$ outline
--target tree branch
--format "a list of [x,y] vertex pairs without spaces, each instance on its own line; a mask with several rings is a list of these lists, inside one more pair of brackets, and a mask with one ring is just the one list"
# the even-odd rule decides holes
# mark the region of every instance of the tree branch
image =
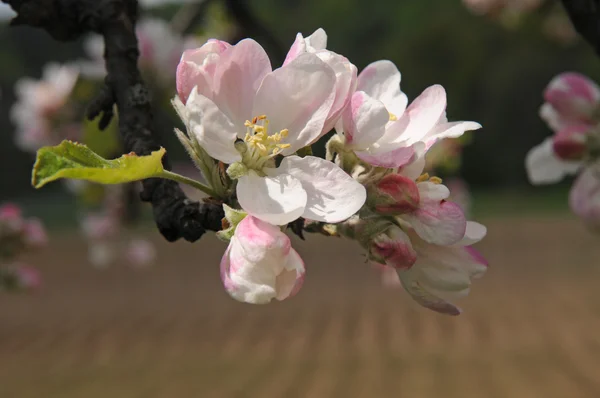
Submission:
[[[138,155],[147,155],[160,147],[153,134],[153,119],[149,93],[141,77],[137,64],[139,53],[135,29],[138,11],[137,0],[1,0],[10,5],[18,15],[11,23],[15,25],[28,25],[45,29],[53,38],[63,41],[73,40],[88,32],[95,32],[103,35],[105,43],[105,57],[107,73],[105,86],[89,107],[88,119],[104,113],[99,126],[104,127],[109,123],[115,103],[119,113],[119,128],[126,152],[134,152]],[[187,198],[177,183],[162,179],[149,179],[143,181],[141,200],[152,203],[155,221],[160,232],[169,242],[182,238],[192,242],[200,238],[206,230],[220,231],[223,211],[219,204],[193,202]],[[170,169],[166,155],[164,161],[165,168]]]
[[600,55],[600,0],[561,0],[564,7],[573,25],[578,33],[591,45],[592,45],[598,55]]

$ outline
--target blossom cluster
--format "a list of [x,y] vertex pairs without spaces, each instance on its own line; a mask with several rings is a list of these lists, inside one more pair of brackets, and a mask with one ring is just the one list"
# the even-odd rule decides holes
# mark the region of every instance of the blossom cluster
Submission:
[[526,158],[526,167],[530,182],[537,185],[556,183],[570,175],[578,175],[570,191],[569,202],[571,210],[592,229],[598,230],[600,226],[600,87],[586,76],[572,72],[567,72],[554,77],[544,92],[545,101],[540,110],[540,116],[555,133],[529,152]]
[[42,224],[38,219],[32,218],[24,218],[20,208],[14,204],[4,204],[0,206],[0,291],[7,290],[27,290],[36,288],[41,284],[41,279],[37,269],[19,261],[19,256],[26,252],[34,250],[44,246],[47,242],[47,236],[44,228]]
[[[355,239],[365,250],[369,261],[395,268],[403,286],[417,302],[435,311],[455,315],[461,312],[451,301],[468,293],[472,278],[482,276],[488,264],[472,246],[486,235],[485,226],[467,220],[462,207],[448,200],[450,192],[440,179],[425,172],[427,152],[441,140],[458,137],[481,126],[474,122],[449,122],[446,113],[446,92],[441,85],[432,85],[410,103],[400,88],[401,74],[393,63],[386,60],[374,62],[360,72],[347,58],[327,49],[327,35],[321,28],[306,38],[298,34],[282,66],[273,69],[266,53],[257,42],[247,38],[234,45],[211,38],[203,46],[183,52],[176,74],[177,95],[172,102],[186,127],[187,135],[177,130],[177,135],[216,192],[222,192],[226,211],[225,230],[218,235],[230,242],[221,262],[221,274],[226,291],[235,299],[250,303],[266,303],[291,297],[301,288],[306,272],[304,263],[281,228],[302,218],[304,229]],[[337,133],[326,143],[327,159],[312,156],[310,147],[333,128]],[[216,176],[205,171],[215,165],[226,171]]]

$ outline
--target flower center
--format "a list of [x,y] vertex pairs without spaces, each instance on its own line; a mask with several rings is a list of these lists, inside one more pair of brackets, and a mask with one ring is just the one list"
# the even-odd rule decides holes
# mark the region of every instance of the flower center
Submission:
[[288,136],[288,130],[284,129],[274,134],[269,135],[268,129],[269,125],[269,121],[265,115],[261,115],[253,118],[252,121],[246,121],[244,125],[246,126],[247,130],[244,140],[246,143],[248,148],[256,152],[262,157],[274,157],[284,149],[290,147],[290,144],[281,144],[282,139]]
[[247,130],[243,141],[235,144],[242,156],[242,161],[230,165],[227,172],[232,179],[236,179],[247,174],[249,170],[253,170],[261,175],[263,169],[271,164],[274,166],[274,161],[270,160],[282,152],[282,150],[290,147],[292,145],[280,142],[288,136],[288,129],[284,129],[273,134],[269,134],[269,121],[265,115],[253,117],[252,121],[247,120],[244,124]]

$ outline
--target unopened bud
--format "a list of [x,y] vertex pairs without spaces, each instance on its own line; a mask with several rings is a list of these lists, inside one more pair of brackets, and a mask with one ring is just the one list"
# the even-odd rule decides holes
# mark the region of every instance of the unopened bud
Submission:
[[384,232],[374,238],[368,248],[370,259],[379,263],[384,264],[397,269],[410,269],[417,259],[417,255],[411,244],[410,239],[406,233],[396,225],[393,225]]
[[587,148],[586,139],[586,134],[590,127],[579,125],[570,126],[558,132],[553,138],[553,150],[557,157],[563,160],[568,161],[580,160],[584,157]]
[[417,209],[419,205],[420,197],[418,188],[416,184],[412,179],[396,174],[388,174],[373,186],[369,191],[369,203],[370,207],[380,214],[387,215],[397,215],[409,213]]

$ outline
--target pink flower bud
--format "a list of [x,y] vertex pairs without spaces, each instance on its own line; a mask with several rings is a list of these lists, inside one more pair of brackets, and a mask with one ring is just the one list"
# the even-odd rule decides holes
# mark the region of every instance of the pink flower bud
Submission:
[[371,243],[369,249],[369,253],[372,259],[377,262],[398,269],[409,269],[417,261],[417,255],[411,244],[410,239],[406,233],[397,226],[393,225],[384,232],[375,237]]
[[598,107],[600,96],[600,88],[591,80],[585,76],[577,73],[568,72],[556,76],[549,84],[544,93],[545,101],[553,107],[563,119],[567,119],[574,122],[589,123],[593,121],[593,116]]
[[21,289],[27,290],[36,289],[41,286],[41,277],[39,271],[35,268],[30,266],[24,265],[17,265],[14,270],[15,276],[17,280],[18,286]]
[[201,48],[186,50],[183,54],[177,67],[176,78],[176,82],[177,92],[182,102],[185,104],[193,88],[197,87],[198,93],[208,97],[212,97],[213,87],[213,78],[216,66],[221,54],[226,50],[232,46],[228,43],[220,40],[210,39]]
[[396,174],[389,174],[382,179],[376,184],[375,189],[371,191],[369,200],[373,202],[374,209],[379,213],[385,215],[398,215],[410,212],[416,210],[419,206],[420,197],[418,187],[414,181],[406,177]]
[[266,304],[274,298],[278,300],[283,300],[292,296],[297,293],[303,283],[305,271],[304,263],[298,254],[291,246],[290,239],[277,227],[251,216],[247,216],[239,223],[227,249],[221,261],[221,276],[226,290],[235,300],[255,304]]
[[585,154],[587,146],[586,143],[586,136],[589,130],[589,126],[583,125],[569,125],[561,130],[552,137],[553,150],[556,156],[562,160],[568,161],[581,160]]

